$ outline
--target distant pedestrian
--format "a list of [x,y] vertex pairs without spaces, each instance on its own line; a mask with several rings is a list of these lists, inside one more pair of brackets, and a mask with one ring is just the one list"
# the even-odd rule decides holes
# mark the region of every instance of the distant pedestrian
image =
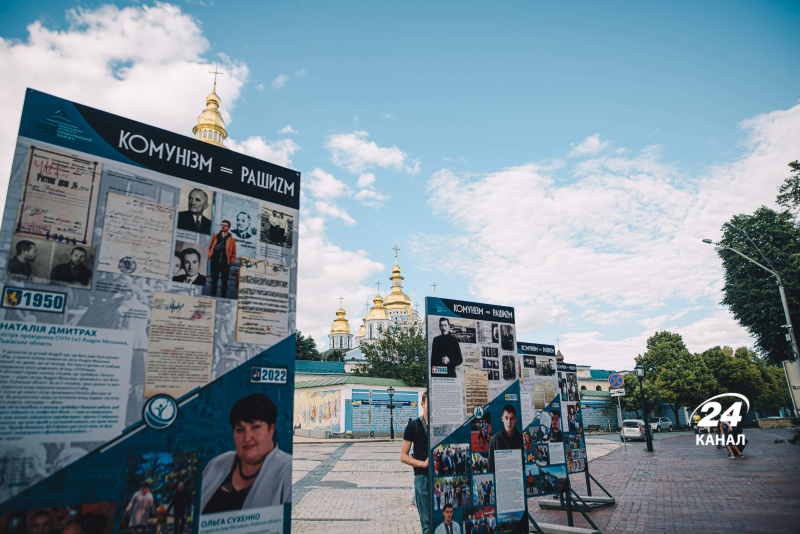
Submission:
[[[423,415],[407,425],[404,433],[401,451],[401,462],[414,467],[414,488],[417,508],[419,515],[423,534],[431,534],[431,525],[432,517],[430,493],[429,468],[429,440],[427,400],[427,391],[422,396],[421,404]],[[414,449],[414,457],[409,455],[413,443]]]
[[718,424],[722,425],[722,430],[725,441],[725,445],[729,452],[728,458],[739,458],[743,456],[736,444],[737,439],[741,432],[734,433],[733,429],[729,423],[725,422],[721,422]]

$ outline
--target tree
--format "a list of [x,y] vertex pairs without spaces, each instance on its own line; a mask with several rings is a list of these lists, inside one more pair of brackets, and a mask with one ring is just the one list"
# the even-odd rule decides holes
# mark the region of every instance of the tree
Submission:
[[391,326],[386,330],[379,329],[379,338],[373,343],[364,344],[361,348],[365,361],[354,369],[354,375],[381,378],[388,378],[404,380],[408,385],[418,387],[426,385],[426,375],[427,359],[425,335],[417,328],[406,329],[396,326]]
[[658,332],[647,340],[647,351],[634,360],[645,367],[646,375],[658,389],[662,401],[668,402],[675,416],[676,425],[679,420],[678,415],[680,407],[695,407],[709,396],[717,386],[714,378],[700,355],[691,354],[686,348],[681,336],[667,331]]
[[336,349],[327,356],[326,360],[329,361],[340,362],[344,361],[344,352],[340,350]]
[[753,409],[758,413],[762,415],[767,414],[777,414],[780,408],[788,407],[792,407],[792,401],[788,387],[784,369],[776,366],[764,366],[762,371],[764,378],[764,388],[761,394],[755,400],[753,404]]
[[601,405],[601,411],[602,415],[606,418],[607,426],[610,426],[610,420],[613,420],[615,423],[615,428],[617,421],[617,404],[614,398],[609,397],[605,403]]
[[317,361],[322,360],[322,355],[317,349],[315,340],[310,336],[306,337],[302,335],[301,331],[297,330],[296,333],[296,360],[315,360]]
[[[743,346],[734,353],[732,348],[727,346],[723,348],[715,347],[702,353],[702,357],[706,365],[716,380],[716,387],[711,391],[712,395],[724,393],[740,393],[749,399],[752,408],[754,400],[764,391],[765,386],[762,373],[755,361],[760,358]],[[718,399],[725,407],[736,401],[733,399]]]
[[777,203],[783,207],[788,211],[800,209],[800,162],[796,160],[787,164],[792,170],[793,175],[785,179],[784,183],[779,187],[779,194],[777,198]]
[[[783,326],[786,322],[781,300],[774,277],[756,265],[728,250],[719,251],[725,273],[724,297],[721,303],[729,308],[739,323],[750,332],[756,340],[755,347],[770,363],[778,363],[791,357]],[[785,290],[790,313],[795,318],[800,311],[800,227],[793,215],[787,212],[782,214],[763,206],[752,215],[737,215],[732,218],[733,225],[746,231],[769,262],[765,261],[743,233],[726,227],[721,243],[735,249],[769,267],[770,263],[781,277]]]
[[[625,396],[621,398],[621,406],[623,410],[635,412],[638,418],[644,418],[644,413],[640,417],[641,403],[641,391],[638,378],[632,373],[627,373],[623,376],[624,382]],[[651,383],[645,380],[644,385],[645,401],[647,405],[651,410],[657,407],[661,401],[658,389]]]

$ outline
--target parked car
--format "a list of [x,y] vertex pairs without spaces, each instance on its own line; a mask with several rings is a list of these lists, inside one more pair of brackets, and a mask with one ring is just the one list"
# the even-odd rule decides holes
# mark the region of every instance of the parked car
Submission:
[[622,427],[620,434],[621,441],[641,440],[645,440],[644,429],[644,422],[641,420],[623,420]]
[[661,432],[663,429],[667,429],[671,433],[673,429],[673,424],[670,419],[661,417],[662,418],[652,418],[649,420],[651,431]]

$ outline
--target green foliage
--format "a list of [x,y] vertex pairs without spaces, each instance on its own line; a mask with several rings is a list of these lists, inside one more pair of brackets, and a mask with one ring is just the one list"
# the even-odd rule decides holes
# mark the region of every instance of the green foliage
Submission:
[[784,183],[779,187],[779,194],[776,202],[787,210],[796,210],[800,209],[800,162],[797,160],[788,164],[792,171],[793,175],[785,179]]
[[[638,378],[632,373],[627,373],[623,376],[624,382],[625,396],[621,398],[621,406],[623,410],[635,412],[639,418],[644,416],[640,414],[641,407],[641,391]],[[649,410],[656,408],[661,400],[660,394],[655,385],[645,380],[644,387],[645,401]]]
[[322,354],[316,349],[316,343],[312,336],[304,337],[301,332],[302,331],[296,330],[296,360],[311,360],[318,361],[322,360]]
[[405,381],[409,386],[424,387],[426,383],[426,371],[427,359],[425,337],[419,329],[404,329],[397,326],[390,326],[386,331],[380,330],[380,338],[373,343],[367,343],[360,347],[366,361],[354,369],[354,375],[370,377],[400,379]]
[[[734,352],[730,347],[715,347],[706,351],[701,355],[710,372],[716,380],[716,384],[710,394],[714,395],[724,393],[740,393],[749,399],[752,408],[754,400],[761,395],[765,386],[761,371],[756,363],[760,358],[753,352],[743,347]],[[723,398],[718,400],[723,404],[723,409],[735,400]]]
[[336,349],[327,356],[326,360],[329,361],[339,362],[344,361],[344,352],[340,350]]
[[645,367],[647,377],[657,388],[663,401],[669,403],[674,413],[676,422],[678,420],[678,411],[681,406],[692,409],[709,396],[718,387],[716,381],[700,355],[691,354],[686,348],[680,335],[665,331],[657,333],[647,340],[647,351],[634,360]]
[[[790,357],[790,351],[785,336],[785,329],[781,328],[786,322],[776,281],[774,277],[756,265],[728,250],[719,251],[725,273],[724,297],[721,303],[729,308],[738,322],[756,338],[756,349],[771,363],[778,363]],[[794,318],[800,315],[800,227],[791,213],[780,214],[762,205],[753,215],[737,215],[732,218],[733,225],[744,230],[752,239],[780,276],[783,282],[790,312]],[[727,228],[720,243],[735,249],[761,263],[767,263],[742,232]]]
[[780,408],[791,407],[792,403],[788,387],[784,369],[782,367],[765,365],[761,368],[762,376],[764,379],[764,387],[761,394],[755,400],[753,404],[753,409],[762,415],[777,415]]

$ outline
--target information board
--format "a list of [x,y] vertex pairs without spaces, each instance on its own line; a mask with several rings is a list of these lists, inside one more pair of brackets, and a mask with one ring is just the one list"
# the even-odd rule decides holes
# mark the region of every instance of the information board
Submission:
[[522,354],[517,350],[514,308],[428,297],[426,303],[429,395],[432,526],[434,530],[450,521],[460,524],[466,534],[485,532],[528,532],[525,478],[526,447],[523,432],[532,414],[524,409],[520,400],[524,364]]
[[559,362],[558,367],[558,380],[561,392],[562,421],[564,422],[564,435],[565,457],[568,473],[584,472],[587,468],[588,461],[586,451],[584,431],[576,365]]
[[[0,531],[124,534],[154,530],[157,520],[173,533],[286,533],[290,531],[295,322],[300,173],[218,147],[29,89],[26,95],[0,231],[0,275],[4,283],[0,311]],[[225,488],[231,475],[237,488],[250,488],[231,500]]]

